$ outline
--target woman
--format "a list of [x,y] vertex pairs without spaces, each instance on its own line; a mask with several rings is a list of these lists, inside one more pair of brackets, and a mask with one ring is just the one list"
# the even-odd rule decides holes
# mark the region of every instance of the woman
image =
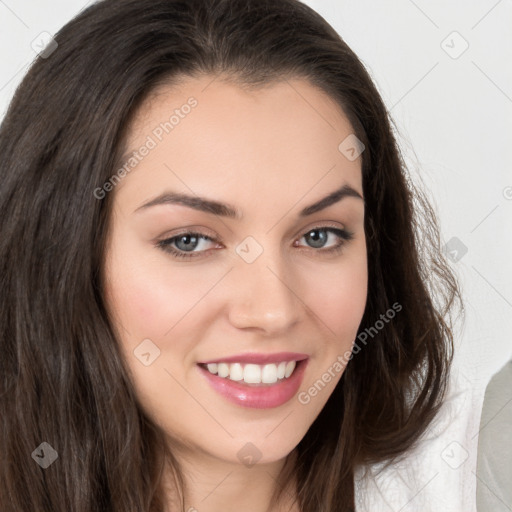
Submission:
[[360,61],[322,17],[298,1],[200,0],[105,0],[93,5],[65,26],[29,71],[15,95],[1,127],[0,258],[5,299],[1,308],[1,371],[2,451],[0,496],[1,510],[148,511],[243,509],[254,511],[349,511],[355,509],[354,472],[366,464],[391,460],[415,444],[440,408],[445,391],[453,346],[447,315],[459,291],[440,251],[437,226],[430,206],[408,180],[383,102]]

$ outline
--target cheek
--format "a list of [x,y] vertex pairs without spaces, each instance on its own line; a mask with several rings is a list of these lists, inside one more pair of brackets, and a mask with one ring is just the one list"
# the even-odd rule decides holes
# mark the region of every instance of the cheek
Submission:
[[198,273],[185,272],[175,268],[171,273],[165,254],[156,249],[152,251],[119,238],[116,243],[115,251],[109,255],[106,268],[106,295],[110,310],[114,312],[116,319],[131,335],[133,339],[153,338],[160,339],[181,320],[208,290],[211,284],[208,278]]
[[366,304],[368,279],[365,253],[360,253],[358,257],[352,258],[330,268],[326,268],[322,273],[316,272],[308,281],[308,300],[305,304],[310,304],[313,311],[322,320],[329,332],[339,339],[353,341],[363,315]]
[[126,260],[122,263],[116,264],[109,276],[107,288],[108,299],[111,309],[116,313],[116,318],[135,338],[159,335],[164,323],[171,323],[169,314],[174,308],[172,296],[164,295],[164,288],[159,280],[155,278],[151,271],[140,266],[136,267],[130,265],[130,261]]
[[175,272],[171,283],[164,272],[160,273],[153,268],[135,273],[118,269],[117,278],[114,278],[110,286],[110,292],[113,304],[119,318],[133,336],[161,338],[180,320],[200,297],[204,287],[183,275]]

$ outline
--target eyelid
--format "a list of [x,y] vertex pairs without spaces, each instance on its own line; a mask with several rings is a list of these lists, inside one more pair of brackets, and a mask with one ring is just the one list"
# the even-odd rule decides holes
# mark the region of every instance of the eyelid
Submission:
[[294,237],[295,238],[301,237],[313,230],[318,229],[332,228],[348,232],[347,228],[342,224],[338,222],[332,221],[321,221],[317,222],[314,222],[299,231]]
[[[205,227],[198,227],[195,225],[183,227],[177,232],[170,235],[165,234],[155,240],[156,241],[164,241],[186,234],[193,234],[207,237],[214,241],[218,242],[218,239],[214,232]],[[320,221],[318,222],[314,222],[304,228],[302,228],[294,235],[293,239],[304,236],[312,230],[330,228],[348,231],[344,224],[334,221]]]
[[[173,248],[172,245],[176,239],[183,235],[191,235],[200,239],[207,239],[214,243],[220,243],[217,237],[206,234],[202,231],[204,228],[195,229],[191,226],[182,229],[177,233],[172,236],[157,240],[155,245],[172,256],[177,259],[190,260],[207,257],[211,254],[211,250],[193,251],[183,251]],[[341,251],[346,243],[350,241],[354,238],[354,232],[348,230],[344,225],[340,227],[339,223],[335,224],[331,220],[317,223],[305,228],[301,229],[298,236],[294,236],[294,243],[299,240],[312,231],[317,230],[333,233],[340,240],[335,246],[326,248],[316,248],[301,246],[298,248],[301,250],[311,251],[325,255]]]
[[167,232],[160,236],[155,239],[155,241],[162,240],[166,240],[177,237],[181,235],[190,234],[195,234],[208,237],[215,240],[217,239],[215,232],[207,228],[196,226],[198,225],[193,225],[189,226],[186,226],[175,231],[171,231],[171,235]]

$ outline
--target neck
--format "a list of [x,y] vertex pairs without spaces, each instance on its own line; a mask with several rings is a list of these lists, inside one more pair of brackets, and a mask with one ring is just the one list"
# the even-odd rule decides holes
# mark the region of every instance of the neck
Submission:
[[[299,512],[298,506],[295,502],[296,492],[295,482],[293,478],[287,485],[278,503],[273,502],[272,497],[279,484],[279,476],[284,466],[286,459],[264,464],[255,464],[249,467],[242,464],[216,459],[207,454],[190,453],[178,455],[174,449],[173,454],[178,460],[185,488],[183,490],[185,507],[183,512],[216,512],[220,509],[224,512],[238,512],[242,510],[251,510],[251,512]],[[175,512],[181,509],[181,504],[178,498],[179,494],[169,469],[165,480],[164,491],[167,507],[165,512]],[[296,453],[292,451],[291,458],[295,461]]]

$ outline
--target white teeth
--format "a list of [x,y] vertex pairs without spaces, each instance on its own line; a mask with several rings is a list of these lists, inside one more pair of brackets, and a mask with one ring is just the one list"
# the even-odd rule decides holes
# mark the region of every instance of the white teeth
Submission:
[[250,364],[245,364],[244,366],[240,363],[213,363],[207,364],[207,368],[210,373],[216,374],[220,377],[227,378],[234,381],[243,381],[249,384],[272,384],[285,378],[289,378],[293,372],[296,366],[296,361],[284,361],[277,364],[272,363],[264,365]]
[[286,364],[285,377],[286,378],[288,378],[292,373],[295,368],[296,364],[295,361],[291,361]]
[[207,365],[208,370],[212,373],[215,374],[217,373],[218,366],[217,363],[211,363]]
[[228,376],[230,371],[229,369],[229,365],[225,363],[218,363],[218,375],[221,377],[226,377]]
[[244,376],[244,370],[240,363],[233,363],[235,364],[231,364],[229,375],[230,380],[238,381],[243,380]]
[[263,367],[261,379],[262,383],[267,383],[271,384],[277,382],[277,368],[275,364],[268,364]]
[[261,369],[258,365],[252,364],[247,364],[244,369],[244,381],[247,383],[261,383]]

